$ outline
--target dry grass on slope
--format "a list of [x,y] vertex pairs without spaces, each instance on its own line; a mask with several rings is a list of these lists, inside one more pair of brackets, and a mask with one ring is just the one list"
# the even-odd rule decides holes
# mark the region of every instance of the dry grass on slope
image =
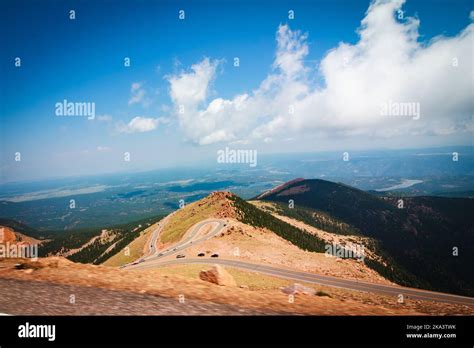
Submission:
[[212,217],[217,218],[226,218],[235,216],[235,212],[230,202],[227,198],[230,193],[226,192],[214,192],[205,198],[196,202],[190,203],[190,204],[175,212],[172,217],[165,226],[160,236],[160,242],[163,244],[168,244],[175,243],[181,240],[190,227],[201,221]]

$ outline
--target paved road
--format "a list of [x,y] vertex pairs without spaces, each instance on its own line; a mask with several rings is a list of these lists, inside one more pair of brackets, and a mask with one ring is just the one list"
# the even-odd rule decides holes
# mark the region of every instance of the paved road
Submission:
[[[167,256],[175,254],[188,248],[193,245],[198,244],[205,241],[210,239],[221,232],[225,225],[225,221],[216,219],[217,220],[209,220],[203,221],[195,225],[195,226],[187,238],[181,242],[166,250],[160,252],[154,259],[158,259]],[[197,239],[196,237],[202,227],[208,224],[216,225],[212,231]]]
[[397,297],[400,293],[406,298],[418,300],[424,300],[474,306],[474,298],[410,288],[357,281],[316,274],[257,264],[235,260],[219,259],[215,258],[211,259],[208,258],[204,259],[190,258],[192,259],[181,259],[165,261],[159,260],[152,261],[135,267],[137,269],[151,268],[179,264],[219,264],[265,274],[282,278],[310,283],[323,285],[351,290],[355,290],[393,296]]
[[[231,260],[220,258],[193,258],[170,260],[162,260],[162,258],[182,251],[191,246],[209,239],[220,233],[224,227],[225,221],[217,219],[215,220],[207,220],[196,224],[189,236],[182,242],[158,254],[148,258],[142,263],[127,266],[128,269],[140,269],[179,264],[219,264],[265,274],[281,278],[346,289],[368,292],[397,297],[401,294],[406,298],[465,305],[474,306],[474,298],[411,288],[378,284],[345,279],[305,272],[270,266],[235,260]],[[193,240],[200,229],[210,223],[216,225],[213,231],[198,239]]]
[[156,245],[159,235],[166,224],[170,218],[174,213],[172,213],[167,216],[158,222],[158,227],[154,230],[149,243],[149,256],[145,257],[145,259],[150,258],[156,256],[157,252]]
[[[0,279],[0,289],[9,289],[1,292],[0,301],[0,312],[12,315],[250,315],[283,314],[268,310],[249,309],[226,304],[203,302],[193,299],[185,299],[185,303],[180,303],[178,298],[163,297],[147,294],[140,294],[131,292],[110,290],[92,287],[42,282],[33,282],[26,280]],[[75,297],[75,304],[71,304],[69,300],[72,293]]]
[[[219,219],[214,219],[202,221],[194,225],[193,229],[185,239],[174,245],[170,248],[160,251],[156,250],[156,244],[160,233],[170,217],[168,216],[160,222],[159,226],[154,231],[150,240],[149,245],[150,255],[142,258],[145,261],[154,260],[178,253],[195,244],[197,244],[212,238],[216,235],[220,233],[226,224],[225,220]],[[208,224],[216,225],[213,230],[200,238],[196,239],[196,237],[202,227]],[[125,266],[125,268],[134,267],[134,263]]]

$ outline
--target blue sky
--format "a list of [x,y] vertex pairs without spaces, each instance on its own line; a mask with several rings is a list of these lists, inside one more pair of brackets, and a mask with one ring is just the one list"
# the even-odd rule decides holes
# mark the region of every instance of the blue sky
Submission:
[[[401,132],[393,135],[368,118],[355,122],[360,113],[335,109],[319,99],[341,98],[336,82],[326,85],[337,69],[328,58],[325,73],[319,71],[323,59],[343,42],[352,46],[352,51],[363,58],[364,45],[357,46],[360,39],[358,31],[371,2],[366,1],[112,1],[2,1],[1,70],[1,181],[6,181],[109,172],[132,169],[149,169],[196,162],[203,158],[214,158],[217,149],[227,146],[254,148],[263,153],[355,149],[359,148],[404,147],[468,144],[472,136],[466,116],[472,104],[461,98],[456,104],[465,106],[442,109],[444,113],[426,121],[429,126],[400,126]],[[416,26],[418,47],[413,48],[411,42],[399,44],[411,55],[440,56],[439,50],[459,51],[460,67],[472,73],[472,56],[464,56],[464,45],[450,39],[469,27],[472,1],[409,0],[397,6],[403,10],[402,22],[408,29],[407,17],[420,21]],[[97,119],[55,116],[55,103],[63,100],[95,102]],[[295,104],[302,116],[282,120],[280,104],[261,109],[262,103],[291,94],[290,84],[295,91]],[[427,89],[426,94],[414,96],[413,102],[421,101],[422,111],[441,108],[429,105],[431,92]],[[364,80],[363,63],[349,64],[355,80]],[[421,63],[408,63],[406,71],[400,57],[392,63],[403,71],[417,72]],[[377,51],[381,46],[364,57],[380,61],[394,55]],[[185,93],[193,88],[205,95],[195,102],[185,99]],[[447,77],[423,70],[423,81],[439,81]],[[430,48],[430,40],[439,34],[446,37],[440,48]],[[345,117],[329,125],[323,118],[334,112]],[[244,104],[245,118],[240,113],[236,96],[247,94]],[[394,84],[390,91],[410,89],[404,79]],[[325,115],[308,115],[307,109],[314,106],[316,110],[325,109]],[[181,118],[176,111],[180,104],[186,105],[187,114]],[[396,43],[397,26],[386,37]],[[452,77],[454,86],[464,85],[464,81],[457,84],[462,72]],[[193,66],[203,70],[204,81],[198,78]],[[132,162],[123,162],[123,154],[131,152]],[[131,57],[131,67],[123,67],[124,57]],[[22,162],[14,162],[14,152],[21,152]],[[14,67],[14,57],[21,57],[21,67]],[[240,57],[240,67],[233,67],[233,57]],[[194,120],[203,116],[207,122],[205,127]],[[69,20],[70,9],[76,10],[76,20]],[[179,9],[185,10],[185,20],[178,20]],[[288,10],[295,10],[295,20],[288,19]],[[266,81],[272,85],[268,90],[260,86]],[[344,104],[344,99],[335,99],[335,104]],[[398,101],[412,101],[406,95]],[[219,110],[214,112],[210,105],[217,105]],[[381,24],[368,24],[369,29]],[[277,41],[282,47],[278,52]]]

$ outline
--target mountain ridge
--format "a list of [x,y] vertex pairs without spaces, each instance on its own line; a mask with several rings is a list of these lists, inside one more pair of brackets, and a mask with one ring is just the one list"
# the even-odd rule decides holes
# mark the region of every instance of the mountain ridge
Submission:
[[[474,273],[468,268],[469,256],[474,251],[472,244],[474,230],[469,211],[474,211],[474,200],[467,198],[452,198],[423,196],[417,197],[379,197],[343,184],[317,179],[292,181],[287,185],[280,185],[278,190],[272,190],[260,200],[278,203],[285,206],[292,199],[297,212],[301,208],[330,215],[358,229],[363,235],[377,239],[383,252],[387,254],[406,272],[415,276],[417,280],[406,278],[406,285],[470,295],[474,294]],[[454,249],[462,246],[463,254],[453,255]]]

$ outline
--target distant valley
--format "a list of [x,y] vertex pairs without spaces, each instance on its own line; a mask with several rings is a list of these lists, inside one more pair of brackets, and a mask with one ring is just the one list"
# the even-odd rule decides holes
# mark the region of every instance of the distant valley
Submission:
[[[186,168],[166,169],[147,172],[130,173],[61,179],[27,183],[6,183],[0,185],[0,217],[14,219],[40,230],[69,230],[100,227],[120,224],[170,213],[182,204],[188,204],[204,197],[215,190],[230,190],[246,200],[264,191],[297,177],[316,178],[343,183],[380,196],[415,196],[432,195],[450,197],[474,197],[474,155],[471,148],[465,147],[439,149],[357,152],[352,153],[349,161],[343,161],[340,153],[277,155],[262,156],[256,169],[238,165],[229,167],[206,164],[201,168]],[[452,151],[460,153],[459,162],[453,162],[451,156]],[[70,209],[72,199],[75,207]]]

